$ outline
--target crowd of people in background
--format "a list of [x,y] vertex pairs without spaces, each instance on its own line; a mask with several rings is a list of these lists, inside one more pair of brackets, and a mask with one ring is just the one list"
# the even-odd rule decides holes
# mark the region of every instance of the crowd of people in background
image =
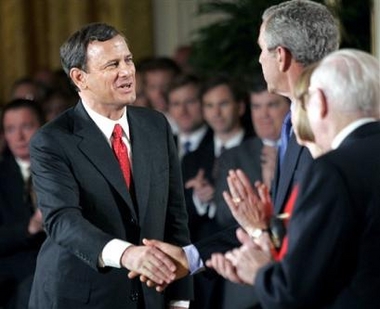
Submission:
[[[192,48],[181,46],[173,57],[152,57],[136,62],[136,100],[131,104],[139,107],[158,111],[166,117],[173,134],[181,169],[191,242],[196,243],[239,223],[230,208],[244,200],[233,202],[233,196],[227,197],[225,191],[239,191],[238,186],[246,186],[245,192],[260,192],[247,186],[247,182],[253,184],[258,181],[264,184],[268,191],[280,185],[272,182],[282,176],[277,173],[287,173],[278,161],[280,157],[283,122],[290,118],[291,103],[296,99],[302,102],[303,96],[292,93],[296,78],[307,65],[319,61],[322,57],[316,56],[312,59],[296,59],[286,47],[278,51],[284,58],[281,85],[278,79],[272,77],[273,67],[264,68],[265,81],[262,72],[255,72],[240,80],[232,80],[226,71],[206,78],[199,76],[192,70],[188,60]],[[64,72],[43,69],[28,77],[23,77],[14,82],[7,103],[2,106],[1,120],[0,193],[0,309],[27,308],[37,254],[45,237],[41,213],[36,206],[35,195],[31,183],[29,143],[35,132],[43,125],[77,104],[79,98],[77,92]],[[248,262],[246,256],[236,254],[228,261],[223,255],[215,256],[207,265],[216,269],[222,276],[194,274],[194,299],[190,304],[190,308],[199,309],[215,308],[228,309],[260,308],[250,286],[236,284],[239,280],[225,270],[234,263]],[[301,154],[307,149],[297,145],[295,135],[290,142],[299,151],[297,164],[305,167],[311,160],[310,154]],[[281,200],[274,200],[274,212],[283,212],[290,189]],[[260,47],[265,51],[269,43],[262,33],[259,40]],[[338,40],[334,33],[331,38],[331,52],[337,48]],[[263,273],[259,279],[263,281],[260,289],[269,294],[264,277]],[[260,59],[266,65],[270,65],[264,52]],[[242,170],[245,175],[230,173],[237,169]],[[233,179],[239,179],[239,183],[234,188]],[[218,268],[221,262],[225,263],[225,269]],[[309,79],[306,84],[306,92],[311,84]],[[246,238],[239,236],[243,246]],[[242,269],[241,272],[249,273],[250,269]],[[320,72],[320,84],[324,80]],[[289,165],[291,158],[285,158]],[[371,114],[374,119],[380,116]],[[289,187],[296,187],[293,182]]]

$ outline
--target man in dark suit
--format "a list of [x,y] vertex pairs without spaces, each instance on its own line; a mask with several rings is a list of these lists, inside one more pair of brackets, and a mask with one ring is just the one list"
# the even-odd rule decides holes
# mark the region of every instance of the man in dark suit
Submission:
[[[307,0],[303,1],[295,0],[281,3],[268,8],[263,14],[263,20],[260,31],[258,42],[262,50],[259,61],[260,61],[269,92],[280,94],[292,100],[292,90],[297,79],[305,67],[320,60],[325,56],[339,47],[339,27],[332,14],[324,5]],[[231,227],[183,248],[172,246],[156,241],[144,241],[148,245],[155,245],[172,256],[181,264],[189,269],[190,275],[205,269],[205,262],[216,252],[225,252],[240,245],[235,235],[237,225],[232,225]],[[272,184],[272,198],[274,202],[274,215],[281,214],[292,190],[312,160],[310,153],[306,148],[297,144],[295,136],[290,128],[290,137],[286,147],[282,146],[285,154],[281,164],[277,164],[274,180]],[[286,127],[284,122],[282,133]],[[290,114],[286,118],[290,118]]]
[[5,105],[2,111],[1,122],[1,130],[6,142],[7,148],[0,160],[0,278],[0,307],[13,308],[23,308],[27,307],[33,274],[34,272],[37,254],[45,235],[43,231],[41,213],[36,207],[30,183],[30,166],[29,143],[32,136],[45,121],[41,110],[35,102],[23,99],[17,99]]
[[199,93],[201,85],[199,78],[194,75],[183,74],[174,78],[167,91],[168,110],[169,114],[178,126],[178,131],[175,136],[176,145],[178,150],[178,154],[181,161],[184,156],[190,152],[194,151],[200,147],[204,147],[204,145],[210,143],[213,138],[212,130],[207,125],[204,120],[201,101],[199,97]]
[[218,166],[218,159],[224,151],[238,145],[249,136],[242,126],[241,119],[245,111],[244,95],[230,78],[220,75],[209,79],[202,85],[200,93],[200,97],[204,119],[213,131],[213,138],[200,145],[197,150],[186,155],[182,161],[182,172],[186,190],[185,194],[189,217],[189,221],[191,240],[196,241],[208,236],[215,231],[215,227],[212,221],[215,215],[216,206],[213,200],[215,188],[215,183]]
[[[238,145],[249,136],[244,129],[241,122],[241,118],[245,111],[244,95],[230,78],[223,75],[218,75],[208,80],[202,85],[199,96],[202,106],[203,116],[206,122],[212,130],[213,134],[208,140],[203,140],[196,150],[185,155],[182,161],[182,166],[183,178],[186,188],[185,192],[186,204],[189,216],[189,225],[191,240],[196,241],[207,237],[216,231],[214,220],[216,206],[214,202],[215,178],[218,167],[218,159],[223,151]],[[216,288],[216,282],[206,279],[201,275],[195,277],[195,300],[191,307],[199,309],[205,308],[209,308],[211,304],[215,306],[215,297],[212,296],[212,290]]]
[[[292,90],[297,79],[305,67],[320,60],[325,56],[339,47],[339,28],[337,22],[329,10],[324,5],[308,0],[294,0],[284,2],[269,8],[263,13],[263,20],[260,30],[258,42],[262,50],[259,60],[262,67],[264,77],[267,83],[268,91],[280,94],[292,100]],[[272,186],[272,198],[274,202],[274,214],[278,215],[282,212],[292,189],[312,160],[310,153],[306,148],[297,144],[295,136],[290,129],[290,135],[287,147],[283,150],[285,154],[281,165],[277,164],[274,180]],[[206,260],[215,252],[225,252],[240,244],[235,235],[237,225],[218,233],[209,238],[198,241],[192,246],[184,248],[185,252],[180,248],[170,247],[170,253],[187,266],[188,259],[192,262],[189,266],[191,273],[203,268]],[[148,243],[158,245],[164,250],[162,243],[155,242]],[[195,254],[199,259],[189,258]],[[287,37],[291,33],[291,38]]]
[[[241,240],[245,244],[227,257],[237,269],[229,270],[231,279],[254,285],[261,303],[266,308],[359,308],[378,308],[380,301],[380,266],[378,262],[380,258],[380,240],[378,236],[380,232],[380,159],[380,83],[379,61],[373,56],[360,50],[343,49],[332,53],[322,60],[312,74],[306,98],[303,104],[312,131],[315,137],[315,143],[325,154],[316,159],[303,175],[299,188],[299,195],[296,201],[288,229],[288,252],[280,262],[271,262],[269,258],[265,259],[262,250],[250,246],[251,239],[242,236]],[[219,268],[215,262],[216,267],[226,274],[227,265]],[[219,259],[220,266],[224,263]]]
[[174,263],[157,249],[139,245],[142,237],[154,237],[183,246],[189,242],[189,237],[180,168],[170,126],[163,115],[155,111],[130,105],[135,99],[135,68],[129,48],[123,35],[113,27],[101,22],[85,26],[71,36],[61,47],[61,63],[77,89],[81,100],[77,105],[43,127],[34,137],[31,143],[31,154],[33,178],[38,198],[38,206],[42,211],[47,237],[39,254],[29,307],[37,309],[50,308],[177,308],[178,301],[191,299],[191,281],[187,280],[173,284],[172,289],[162,294],[142,286],[138,280],[128,278],[128,270],[140,271],[155,282],[168,283],[173,279],[171,273],[175,268]]

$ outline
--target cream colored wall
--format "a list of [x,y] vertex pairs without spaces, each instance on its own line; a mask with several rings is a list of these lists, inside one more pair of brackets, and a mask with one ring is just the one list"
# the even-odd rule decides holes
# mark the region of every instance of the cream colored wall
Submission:
[[[216,16],[204,16],[200,17],[196,14],[199,4],[212,0],[152,0],[153,8],[154,42],[154,50],[156,55],[164,55],[168,56],[172,55],[176,47],[180,45],[189,44],[193,36],[193,32],[199,28],[223,17],[222,15]],[[380,0],[373,0],[373,4],[372,37],[373,37],[372,52],[380,59]]]
[[213,1],[211,0],[152,0],[153,8],[153,15],[154,35],[155,41],[154,46],[155,54],[159,56],[168,56],[172,55],[177,47],[181,45],[187,45],[191,43],[194,31],[223,17],[220,13],[219,15],[214,14],[211,16],[198,16],[197,12],[199,4]]

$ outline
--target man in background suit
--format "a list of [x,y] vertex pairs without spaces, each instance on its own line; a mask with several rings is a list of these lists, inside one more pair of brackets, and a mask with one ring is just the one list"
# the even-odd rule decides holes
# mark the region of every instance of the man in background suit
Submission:
[[47,237],[39,253],[29,308],[100,308],[177,308],[184,304],[179,301],[191,299],[191,281],[186,280],[173,285],[171,289],[162,294],[142,286],[138,280],[128,278],[128,270],[140,271],[156,282],[169,282],[173,279],[170,274],[176,267],[159,249],[139,245],[142,237],[154,237],[181,245],[189,243],[187,220],[179,162],[170,126],[162,114],[149,109],[131,106],[135,98],[135,68],[132,56],[124,36],[113,27],[102,23],[93,23],[85,26],[73,34],[62,46],[60,51],[63,68],[70,77],[81,99],[79,103],[43,127],[34,137],[31,143],[31,154],[33,178],[38,198],[38,206],[42,211]]
[[[265,182],[270,188],[270,184],[273,179],[277,158],[277,149],[283,120],[289,109],[290,105],[288,99],[282,96],[276,94],[272,94],[267,91],[266,84],[261,75],[255,77],[250,86],[249,94],[251,115],[253,126],[257,136],[246,140],[238,146],[224,152],[219,159],[219,166],[216,183],[214,200],[217,207],[216,209],[215,220],[218,230],[225,229],[237,223],[223,198],[223,191],[228,190],[227,178],[229,170],[238,168],[244,170],[252,184],[259,180]],[[223,290],[222,297],[221,308],[228,308],[243,309],[253,307],[259,301],[250,287],[235,284],[227,280],[222,280]]]
[[199,78],[194,75],[185,74],[176,76],[170,85],[167,93],[168,109],[169,114],[176,123],[178,127],[178,131],[175,137],[178,153],[180,160],[187,154],[211,142],[213,138],[212,130],[208,127],[204,120],[201,101],[199,97],[199,93],[201,85]]
[[186,155],[182,161],[182,171],[186,190],[185,194],[189,218],[190,235],[193,242],[208,236],[215,231],[213,222],[216,206],[213,202],[214,195],[215,177],[217,173],[218,165],[217,160],[224,151],[238,145],[248,137],[241,123],[240,119],[243,115],[245,111],[245,106],[243,93],[239,90],[231,79],[223,75],[220,75],[207,80],[203,85],[200,92],[200,99],[202,103],[203,118],[213,131],[213,138],[208,143],[204,143],[199,146],[197,150]]
[[[307,93],[300,99],[311,129],[315,137],[314,141],[324,154],[312,163],[302,177],[299,186],[299,192],[288,228],[288,250],[280,262],[272,262],[271,253],[265,258],[265,251],[252,245],[252,240],[245,234],[239,233],[243,246],[225,256],[235,268],[226,271],[230,267],[221,260],[217,261],[213,255],[213,263],[220,272],[235,281],[254,285],[262,305],[266,308],[353,308],[378,308],[380,301],[379,291],[380,287],[380,240],[378,236],[380,232],[380,191],[380,124],[378,120],[380,116],[380,80],[379,61],[373,56],[362,51],[350,49],[343,49],[332,53],[323,59],[312,73]],[[247,200],[243,193],[241,200]]]
[[43,230],[41,213],[36,207],[32,189],[30,185],[30,166],[29,143],[31,138],[44,122],[43,114],[36,102],[24,99],[16,99],[5,105],[2,111],[1,122],[1,130],[4,135],[7,147],[0,162],[0,284],[0,306],[6,306],[6,308],[26,308],[28,303],[30,290],[38,251],[45,236]]
[[[218,75],[208,80],[202,85],[199,96],[201,101],[203,116],[206,122],[212,130],[213,136],[206,142],[201,143],[196,150],[185,155],[182,161],[183,180],[186,188],[185,192],[186,204],[189,216],[189,222],[190,236],[192,241],[197,241],[206,237],[212,234],[217,230],[214,221],[216,206],[214,202],[214,193],[215,177],[217,173],[218,165],[218,159],[223,151],[238,145],[248,136],[242,125],[241,118],[245,111],[245,104],[243,94],[233,81],[229,78],[223,75]],[[204,279],[204,276],[200,275],[195,277],[195,301],[190,308],[208,308],[216,302],[215,296],[212,296],[217,284],[214,280]]]

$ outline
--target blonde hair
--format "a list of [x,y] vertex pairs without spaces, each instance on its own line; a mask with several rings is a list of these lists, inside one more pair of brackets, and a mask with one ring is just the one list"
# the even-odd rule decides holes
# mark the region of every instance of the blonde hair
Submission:
[[293,125],[297,138],[298,143],[303,144],[306,142],[315,142],[315,137],[310,126],[305,107],[307,103],[308,97],[308,88],[309,90],[311,76],[318,64],[314,63],[306,67],[301,74],[296,82],[293,95],[295,100],[294,104],[294,108],[292,112],[292,117]]

